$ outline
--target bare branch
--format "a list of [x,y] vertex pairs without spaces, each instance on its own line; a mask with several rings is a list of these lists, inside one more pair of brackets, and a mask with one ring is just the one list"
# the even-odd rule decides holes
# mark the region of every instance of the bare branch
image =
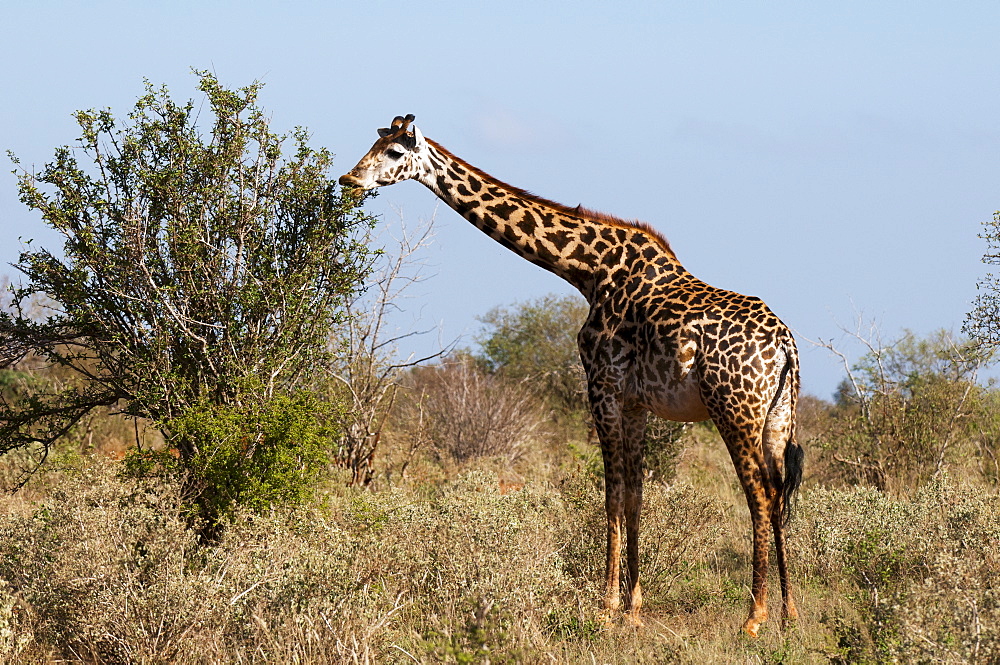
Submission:
[[332,374],[351,398],[352,406],[338,456],[342,465],[352,470],[352,484],[368,485],[373,478],[373,461],[390,410],[395,401],[403,371],[419,363],[441,357],[446,349],[437,350],[416,359],[414,352],[402,358],[398,355],[400,342],[426,334],[429,330],[399,330],[392,315],[402,310],[401,301],[408,297],[408,290],[426,278],[420,254],[431,243],[434,217],[412,229],[407,227],[399,212],[399,229],[386,229],[386,242],[391,248],[383,249],[380,255],[381,260],[364,290],[343,304],[348,317],[342,336],[343,350]]

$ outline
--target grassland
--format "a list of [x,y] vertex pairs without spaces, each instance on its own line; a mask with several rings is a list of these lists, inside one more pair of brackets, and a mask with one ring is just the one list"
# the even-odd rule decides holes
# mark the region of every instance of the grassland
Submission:
[[[197,663],[644,663],[997,662],[1000,647],[1000,494],[979,477],[949,468],[908,492],[828,484],[808,475],[792,526],[793,570],[802,618],[786,631],[773,619],[756,641],[738,634],[749,597],[749,527],[745,505],[723,446],[707,427],[688,431],[672,482],[647,484],[642,547],[646,608],[643,627],[598,621],[599,586],[603,566],[602,495],[586,444],[550,443],[512,465],[490,459],[453,469],[429,462],[413,465],[405,479],[380,479],[373,491],[348,488],[335,476],[309,506],[234,517],[217,545],[201,545],[188,525],[184,501],[173,484],[121,479],[118,464],[92,454],[66,453],[23,492],[5,499],[0,526],[0,655],[6,662]],[[772,593],[772,617],[780,616],[778,601]]]

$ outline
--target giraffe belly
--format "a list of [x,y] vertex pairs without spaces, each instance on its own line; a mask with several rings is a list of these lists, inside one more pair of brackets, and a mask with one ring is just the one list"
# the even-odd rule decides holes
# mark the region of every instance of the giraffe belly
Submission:
[[646,387],[646,392],[645,406],[655,415],[664,419],[683,422],[696,422],[709,419],[709,414],[701,398],[699,382],[697,372],[692,371],[686,373],[678,380],[670,381],[663,385]]

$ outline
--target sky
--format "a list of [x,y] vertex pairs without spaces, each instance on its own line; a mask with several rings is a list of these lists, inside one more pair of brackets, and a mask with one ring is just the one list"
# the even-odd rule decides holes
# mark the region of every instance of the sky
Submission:
[[[71,114],[77,109],[108,108],[123,118],[143,91],[143,79],[166,84],[181,101],[197,95],[191,68],[212,70],[229,88],[264,81],[260,100],[277,132],[301,125],[312,131],[312,143],[336,153],[336,176],[352,168],[394,116],[414,113],[423,134],[495,177],[553,200],[648,222],[663,233],[688,271],[715,286],[761,297],[798,334],[804,391],[829,399],[844,374],[840,360],[813,342],[832,340],[854,360],[863,350],[845,331],[874,322],[885,341],[910,330],[922,335],[944,327],[958,332],[985,270],[980,227],[999,208],[1000,110],[1000,2],[594,2],[255,2],[123,2],[40,1],[6,4],[0,31],[5,57],[0,72],[0,148],[16,153],[25,168],[39,168],[79,135]],[[481,328],[476,319],[493,308],[574,291],[568,285],[489,240],[414,181],[383,189],[367,207],[390,224],[434,221],[434,242],[421,256],[427,279],[411,290],[400,325],[438,331],[408,340],[400,352],[422,354],[439,341],[471,345]],[[23,238],[56,250],[62,242],[18,200],[12,163],[0,171],[0,274],[12,276]]]

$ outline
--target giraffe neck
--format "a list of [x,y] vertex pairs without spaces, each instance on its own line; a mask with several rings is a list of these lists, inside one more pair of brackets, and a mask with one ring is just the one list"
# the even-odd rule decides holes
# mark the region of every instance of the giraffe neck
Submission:
[[429,167],[418,179],[452,208],[493,239],[524,258],[558,275],[573,285],[586,296],[600,273],[628,258],[626,250],[630,247],[647,255],[651,252],[677,260],[664,239],[647,227],[577,208],[571,208],[541,198],[497,180],[453,155],[438,144],[427,139],[429,154],[427,158]]

